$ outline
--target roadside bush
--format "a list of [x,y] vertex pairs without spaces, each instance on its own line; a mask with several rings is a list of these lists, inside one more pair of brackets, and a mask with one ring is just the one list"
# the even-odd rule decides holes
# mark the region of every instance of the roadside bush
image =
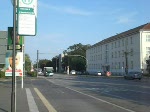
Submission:
[[0,78],[5,78],[5,72],[1,71],[0,72]]
[[28,75],[32,77],[37,77],[37,76],[36,72],[32,71],[34,72],[27,72]]
[[150,74],[143,74],[143,76],[148,77],[150,77]]

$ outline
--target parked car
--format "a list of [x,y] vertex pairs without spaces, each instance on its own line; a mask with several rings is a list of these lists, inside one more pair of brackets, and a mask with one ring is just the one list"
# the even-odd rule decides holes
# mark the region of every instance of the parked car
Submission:
[[96,75],[101,76],[102,74],[99,70],[98,72],[97,70]]
[[75,70],[71,70],[70,74],[75,75],[76,73],[76,71]]
[[141,80],[142,78],[142,73],[140,72],[136,72],[132,71],[134,72],[129,72],[129,73],[124,75],[124,78],[127,79],[137,79]]
[[38,75],[44,75],[42,71],[38,71]]

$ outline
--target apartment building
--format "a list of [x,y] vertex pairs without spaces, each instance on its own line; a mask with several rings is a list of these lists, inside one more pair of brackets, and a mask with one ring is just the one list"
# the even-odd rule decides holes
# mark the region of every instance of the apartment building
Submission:
[[150,23],[146,23],[148,24],[145,24],[129,30],[116,35],[105,39],[91,46],[86,52],[86,57],[88,61],[87,66],[87,70],[90,74],[91,73],[99,71],[103,72],[110,71],[113,73],[120,75],[126,73],[130,71],[141,71],[145,73],[147,72],[146,70],[147,64],[146,66],[146,61],[150,55]]

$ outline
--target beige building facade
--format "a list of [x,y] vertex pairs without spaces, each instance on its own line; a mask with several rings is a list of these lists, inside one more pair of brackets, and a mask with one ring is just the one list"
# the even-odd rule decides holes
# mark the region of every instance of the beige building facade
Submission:
[[0,31],[0,64],[5,64],[5,59],[7,48],[7,31]]
[[86,57],[88,61],[87,66],[87,70],[89,73],[93,73],[99,71],[104,72],[109,71],[115,74],[121,75],[126,73],[130,71],[141,71],[145,73],[147,72],[146,70],[147,64],[146,66],[146,61],[150,55],[150,23],[146,23],[148,24],[145,24],[129,30],[116,35],[105,39],[91,46],[86,52]]

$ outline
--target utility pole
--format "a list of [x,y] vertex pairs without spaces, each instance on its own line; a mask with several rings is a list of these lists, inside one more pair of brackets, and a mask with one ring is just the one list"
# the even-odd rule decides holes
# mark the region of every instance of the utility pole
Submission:
[[128,74],[128,52],[127,51],[123,53],[125,53],[125,65],[126,63],[125,68],[125,73]]
[[39,69],[38,65],[39,59],[38,58],[39,58],[38,54],[39,56],[39,51],[37,50],[37,78],[38,76],[38,67]]
[[56,55],[56,74],[57,72],[57,59],[58,59]]

